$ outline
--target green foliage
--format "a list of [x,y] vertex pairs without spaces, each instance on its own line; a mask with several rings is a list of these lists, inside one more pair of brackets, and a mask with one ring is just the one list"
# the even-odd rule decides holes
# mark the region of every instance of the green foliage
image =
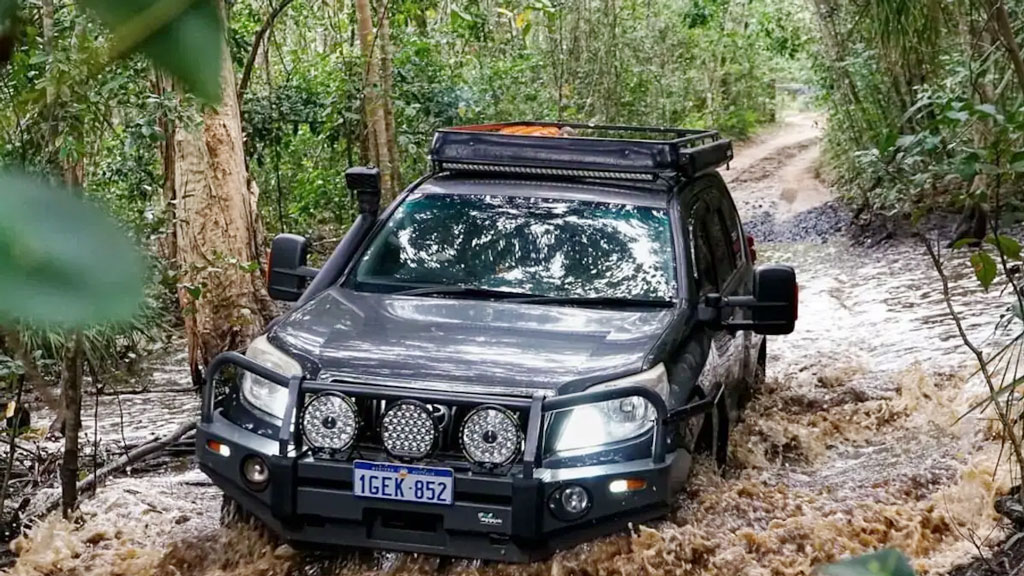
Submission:
[[[129,321],[139,313],[145,268],[136,250],[113,223],[95,208],[80,201],[68,191],[18,173],[0,172],[0,295],[0,323],[29,323],[59,327],[79,327]],[[33,141],[42,141],[39,165],[45,167],[59,163],[69,170],[85,156],[83,133],[89,129],[89,117],[110,124],[106,116],[80,113],[76,106],[102,108],[117,99],[110,96],[124,92],[122,79],[115,75],[98,90],[89,86],[103,74],[94,64],[97,54],[84,30],[85,25],[76,12],[68,12],[74,25],[72,37],[75,41],[70,50],[58,53],[52,46],[41,46],[32,30],[25,39],[24,51],[15,56],[9,79],[25,86],[24,98],[13,101],[15,144],[22,164],[28,164]],[[211,102],[219,96],[220,47],[222,42],[219,9],[216,1],[186,2],[172,0],[117,2],[82,0],[115,30],[115,41],[123,51],[139,49],[176,74],[182,82]],[[25,136],[34,113],[47,113],[38,121],[48,127],[33,136]],[[151,126],[141,125],[150,143],[160,140]],[[42,66],[49,73],[38,83],[32,69]],[[42,110],[37,111],[33,93],[45,96]],[[63,130],[59,133],[52,129],[58,110]],[[4,3],[3,15],[9,17],[13,3]],[[214,57],[194,58],[194,49]],[[68,21],[54,18],[53,29]]]
[[210,103],[219,102],[221,95],[220,77],[223,34],[218,6],[219,0],[81,0],[83,5],[94,11],[107,26],[113,30],[118,53],[140,50],[179,79],[197,96]]
[[0,244],[0,323],[29,320],[33,322],[74,327],[109,321],[125,320],[136,314],[142,294],[143,263],[134,248],[102,213],[75,198],[67,191],[61,191],[26,176],[7,173],[0,177]]
[[[991,31],[989,6],[977,0],[865,1],[836,0],[818,3],[818,14],[824,40],[816,67],[830,114],[827,136],[827,154],[834,175],[849,200],[864,212],[915,217],[934,209],[954,209],[989,201],[992,187],[1000,187],[1005,211],[1018,211],[1021,198],[1018,174],[1024,170],[1024,124],[1009,57]],[[1024,6],[1020,0],[1006,2],[1015,14]]]
[[995,279],[998,271],[996,262],[988,253],[980,251],[973,254],[970,259],[972,267],[978,280],[987,291]]
[[[724,2],[717,0],[626,0],[619,2],[524,0],[501,1],[467,0],[448,3],[397,1],[390,2],[391,39],[394,57],[393,102],[402,170],[406,183],[425,172],[432,133],[437,127],[500,120],[537,119],[714,127],[739,138],[776,119],[776,82],[806,83],[807,52],[815,37],[812,16],[803,0]],[[306,0],[296,0],[276,22],[266,62],[259,61],[243,104],[249,165],[261,191],[261,210],[270,232],[289,231],[317,238],[336,238],[356,213],[343,184],[343,169],[364,160],[360,146],[363,61],[354,34],[351,10]],[[266,8],[261,2],[245,1],[233,5],[231,24],[236,64],[243,62]]]
[[816,572],[822,576],[913,576],[914,572],[904,556],[897,550],[889,549],[871,554],[849,559],[836,564],[821,568]]

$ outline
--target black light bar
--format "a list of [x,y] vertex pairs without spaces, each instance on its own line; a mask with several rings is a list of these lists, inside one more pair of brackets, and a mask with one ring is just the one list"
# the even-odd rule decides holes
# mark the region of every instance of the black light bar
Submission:
[[430,157],[437,170],[520,174],[559,177],[644,181],[651,182],[661,178],[692,178],[703,172],[722,166],[733,159],[732,144],[715,131],[633,126],[618,126],[544,122],[515,122],[450,128],[436,131]]
[[438,168],[443,171],[497,173],[542,176],[549,176],[596,179],[641,181],[650,182],[656,180],[657,174],[653,173],[633,172],[619,172],[575,169],[565,168],[552,168],[491,164],[483,164],[448,162],[438,162]]

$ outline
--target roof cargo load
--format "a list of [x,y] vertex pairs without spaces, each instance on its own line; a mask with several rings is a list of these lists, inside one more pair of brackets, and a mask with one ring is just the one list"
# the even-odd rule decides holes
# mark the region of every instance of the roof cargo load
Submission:
[[512,122],[455,127],[436,131],[430,157],[436,171],[498,173],[576,178],[645,181],[652,182],[659,179],[692,178],[705,171],[725,165],[733,159],[732,143],[716,131],[630,126],[618,126],[544,122]]

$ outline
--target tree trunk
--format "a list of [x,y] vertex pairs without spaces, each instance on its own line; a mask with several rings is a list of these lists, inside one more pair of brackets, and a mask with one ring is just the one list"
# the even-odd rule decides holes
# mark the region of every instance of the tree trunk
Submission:
[[260,227],[256,210],[258,191],[247,177],[240,115],[231,61],[224,41],[222,45],[222,101],[218,107],[209,109],[204,115],[202,128],[194,131],[178,126],[175,132],[174,153],[176,213],[175,231],[178,257],[182,278],[179,288],[179,300],[184,317],[192,378],[197,385],[202,382],[202,370],[214,356],[223,351],[241,348],[260,332],[270,312],[265,286],[257,273],[261,247],[258,240]]
[[364,85],[363,96],[367,146],[371,162],[379,167],[381,172],[381,187],[386,202],[394,198],[391,161],[388,155],[387,133],[380,77],[380,64],[376,55],[372,13],[369,0],[356,0],[355,4],[360,45],[364,61]]
[[[381,71],[383,83],[383,107],[388,155],[391,166],[391,176],[392,192],[397,193],[401,186],[401,168],[398,150],[393,104],[393,79],[392,48],[389,23],[389,15],[385,12],[389,2],[385,1],[381,7],[379,36],[378,41],[380,48]],[[392,200],[393,196],[386,200]]]
[[[159,148],[162,165],[163,178],[161,215],[168,219],[164,234],[158,239],[157,252],[164,262],[173,264],[177,259],[177,250],[174,225],[175,175],[175,120],[168,115],[163,113],[157,119],[158,128],[165,137]],[[173,92],[173,83],[171,78],[164,72],[158,69],[154,69],[154,94],[163,95]]]
[[79,468],[79,432],[81,425],[81,386],[83,371],[83,341],[80,333],[75,333],[66,348],[63,361],[61,383],[63,399],[64,425],[65,432],[64,441],[64,449],[60,471],[62,516],[68,520],[77,506],[77,487]]
[[1024,60],[1022,60],[1021,50],[1015,36],[1005,4],[1003,0],[996,0],[993,4],[992,9],[995,26],[998,32],[999,37],[1006,50],[1018,80],[1019,89],[1024,91]]

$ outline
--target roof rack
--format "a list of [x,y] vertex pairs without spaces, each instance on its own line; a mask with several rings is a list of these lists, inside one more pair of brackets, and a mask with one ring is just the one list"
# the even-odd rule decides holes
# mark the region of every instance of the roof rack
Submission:
[[692,178],[705,171],[725,165],[733,159],[732,143],[716,131],[649,127],[546,122],[507,122],[456,127],[438,130],[435,134],[430,157],[435,169],[441,171],[497,173],[595,179],[624,180],[653,182],[661,178]]

